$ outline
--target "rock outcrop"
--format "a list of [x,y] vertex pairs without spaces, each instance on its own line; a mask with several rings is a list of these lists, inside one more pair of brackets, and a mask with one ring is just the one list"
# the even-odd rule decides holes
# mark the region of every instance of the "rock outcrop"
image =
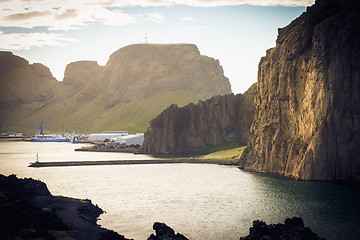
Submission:
[[145,133],[143,147],[144,151],[148,153],[174,154],[185,153],[186,147],[197,147],[209,145],[218,145],[226,141],[240,140],[247,143],[250,132],[250,126],[253,120],[254,112],[253,100],[256,93],[256,84],[255,84],[244,94],[217,96],[205,101],[201,101],[196,104],[190,104],[184,107],[180,108],[176,105],[172,105],[161,113],[161,114],[150,122],[150,126]]
[[45,183],[30,178],[20,179],[13,175],[7,177],[0,174],[0,210],[1,214],[0,225],[0,230],[2,239],[90,239],[107,239],[126,240],[123,236],[113,231],[101,227],[96,224],[98,218],[103,212],[98,206],[94,206],[90,200],[83,200],[51,195]]
[[99,66],[97,62],[93,61],[77,61],[79,62],[74,62],[67,65],[64,76],[63,83],[69,85],[81,86],[85,86],[90,88],[95,91],[99,91],[104,90],[103,85],[104,85],[103,80],[104,66]]
[[317,0],[315,4],[289,25],[279,30],[275,47],[267,51],[266,56],[260,60],[258,72],[258,94],[255,100],[256,111],[254,121],[251,127],[251,135],[249,145],[242,158],[241,167],[250,170],[281,174],[299,179],[314,180],[329,180],[360,179],[360,43],[360,2],[353,0]]
[[280,224],[272,224],[268,225],[264,222],[256,219],[253,223],[253,227],[250,228],[250,232],[248,236],[244,237],[240,237],[240,240],[261,240],[265,239],[272,240],[278,239],[307,240],[324,240],[324,238],[320,238],[317,234],[311,231],[310,228],[304,226],[302,218],[296,217],[291,218],[287,218],[284,224],[278,223]]
[[153,229],[155,230],[155,235],[153,234],[151,234],[149,238],[146,240],[188,240],[186,237],[179,233],[175,234],[175,231],[164,223],[155,222],[153,225]]

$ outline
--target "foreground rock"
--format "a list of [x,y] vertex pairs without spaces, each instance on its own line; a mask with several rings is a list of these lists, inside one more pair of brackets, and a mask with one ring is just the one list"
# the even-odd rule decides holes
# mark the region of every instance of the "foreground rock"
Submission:
[[99,227],[96,223],[99,216],[103,212],[98,206],[94,206],[90,200],[82,200],[56,196],[52,196],[45,184],[39,181],[31,179],[18,179],[14,174],[7,177],[0,175],[0,210],[1,214],[0,223],[0,235],[6,239],[74,239],[87,240],[108,239],[125,240],[125,238],[113,231]]
[[258,74],[258,94],[255,100],[256,111],[254,121],[251,127],[251,136],[248,149],[244,152],[241,167],[250,170],[280,174],[298,179],[313,180],[331,180],[360,179],[360,33],[360,2],[353,0],[317,0],[315,4],[289,25],[279,30],[276,46],[268,50],[266,56],[260,60]]
[[164,223],[155,222],[153,226],[153,228],[155,231],[155,235],[153,234],[152,233],[148,239],[149,240],[188,240],[186,237],[179,233],[175,234],[175,231]]
[[143,148],[145,152],[150,153],[173,154],[186,153],[186,148],[201,147],[208,145],[218,145],[226,141],[239,140],[243,142],[247,142],[250,134],[250,126],[253,120],[254,112],[254,107],[253,102],[256,91],[256,85],[254,85],[244,94],[217,96],[205,101],[201,101],[197,104],[190,104],[184,107],[180,108],[176,105],[172,105],[161,113],[161,114],[150,122],[150,126],[144,135],[144,139]]
[[302,219],[297,217],[291,218],[293,219],[288,218],[285,220],[285,224],[273,224],[267,225],[265,222],[257,220],[253,222],[253,227],[250,228],[250,234],[245,237],[241,237],[240,240],[274,240],[278,239],[299,240],[324,240],[324,238],[320,238],[317,234],[313,232],[307,227],[305,227]]

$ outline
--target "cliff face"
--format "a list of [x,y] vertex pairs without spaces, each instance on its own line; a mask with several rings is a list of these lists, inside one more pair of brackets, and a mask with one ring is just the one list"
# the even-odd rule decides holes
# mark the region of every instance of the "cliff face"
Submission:
[[201,55],[195,45],[187,44],[137,44],[121,48],[112,54],[106,66],[100,66],[94,61],[81,61],[70,63],[66,68],[63,82],[57,82],[52,76],[48,68],[40,64],[30,65],[26,60],[8,53],[0,53],[0,79],[1,83],[0,96],[1,117],[0,124],[2,131],[24,131],[21,129],[38,129],[42,120],[46,131],[53,132],[62,132],[73,131],[86,133],[108,130],[127,130],[131,132],[144,132],[149,125],[150,120],[154,118],[171,104],[177,104],[181,106],[201,100],[205,100],[213,96],[231,93],[230,84],[217,60]]
[[303,14],[286,27],[279,30],[275,48],[268,50],[266,56],[260,60],[258,74],[258,94],[255,99],[256,113],[251,129],[251,134],[249,146],[242,158],[241,166],[249,170],[262,171],[281,174],[301,179],[327,180],[353,178],[360,179],[360,47],[360,5],[358,1],[317,0],[315,5],[311,7]]
[[256,85],[254,84],[245,94],[217,96],[205,101],[201,101],[197,104],[190,104],[184,107],[180,108],[176,105],[172,105],[161,113],[161,114],[150,122],[150,126],[145,133],[145,140],[143,144],[144,150],[149,153],[183,153],[186,147],[196,147],[208,145],[219,145],[225,141],[236,140],[247,142],[250,132],[249,133],[250,126],[253,120],[254,112],[253,99],[256,93]]

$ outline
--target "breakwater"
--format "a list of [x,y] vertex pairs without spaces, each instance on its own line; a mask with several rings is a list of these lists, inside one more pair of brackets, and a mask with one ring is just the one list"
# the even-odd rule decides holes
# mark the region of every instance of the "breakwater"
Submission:
[[166,159],[144,160],[115,160],[93,161],[72,161],[50,162],[38,162],[30,163],[29,167],[55,167],[78,166],[87,166],[108,165],[125,165],[148,164],[177,164],[181,163],[194,164],[209,164],[232,165],[237,165],[237,160],[236,162],[219,160],[213,159],[203,159],[181,158],[175,159]]

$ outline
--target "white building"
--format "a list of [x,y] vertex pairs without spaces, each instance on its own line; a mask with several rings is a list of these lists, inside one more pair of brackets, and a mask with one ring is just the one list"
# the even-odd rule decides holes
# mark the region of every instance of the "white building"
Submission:
[[97,142],[98,141],[103,141],[107,139],[109,140],[114,139],[116,139],[120,137],[127,136],[128,134],[128,132],[126,131],[114,131],[110,132],[103,132],[99,134],[90,134],[89,137],[89,141]]
[[115,139],[115,142],[119,142],[123,143],[128,146],[133,145],[142,145],[144,141],[144,134],[142,133],[137,133],[135,136],[134,134],[118,137],[119,138]]

